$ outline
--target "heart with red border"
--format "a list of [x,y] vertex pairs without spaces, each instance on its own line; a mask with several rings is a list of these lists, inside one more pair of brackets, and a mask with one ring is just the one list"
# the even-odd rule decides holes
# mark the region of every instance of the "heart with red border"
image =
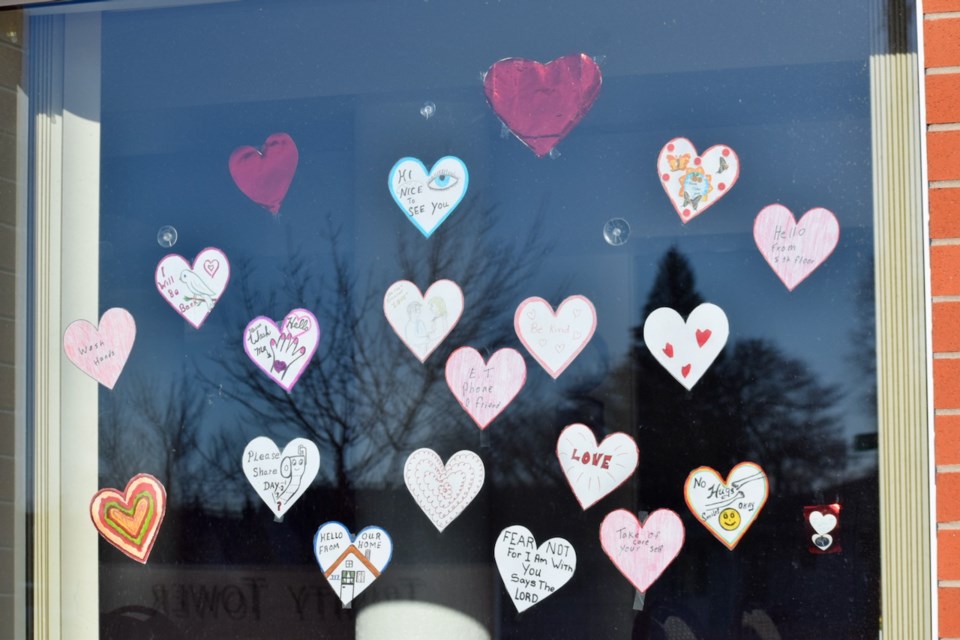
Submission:
[[719,540],[730,550],[734,549],[758,516],[769,495],[768,479],[763,469],[755,462],[741,462],[732,468],[725,481],[715,469],[705,466],[692,470],[684,485],[685,500],[693,515]]
[[524,58],[507,58],[494,63],[484,76],[484,89],[487,99],[493,110],[510,131],[539,157],[545,156],[576,127],[589,110],[598,96],[602,81],[601,69],[589,55],[582,53],[560,57],[546,64]]
[[95,526],[102,537],[129,557],[143,564],[147,562],[165,514],[166,504],[166,492],[161,482],[152,475],[142,473],[133,477],[127,484],[123,492],[110,488],[102,489],[95,494],[90,503],[90,515]]
[[738,180],[740,169],[739,158],[735,151],[726,145],[715,145],[700,154],[690,140],[679,136],[671,140],[662,148],[657,160],[657,169],[661,184],[681,220],[684,224],[701,214],[727,194]]
[[770,204],[760,211],[754,222],[754,240],[761,254],[789,291],[792,291],[830,256],[839,242],[840,228],[835,214],[824,208],[809,209],[798,222],[789,208],[779,204]]
[[643,524],[631,513],[622,508],[607,514],[600,527],[601,547],[616,567],[638,591],[646,592],[678,555],[685,541],[685,530],[680,516],[670,509],[659,509],[650,514]]
[[287,133],[276,133],[269,136],[261,149],[250,146],[242,146],[233,151],[229,159],[229,171],[236,185],[247,197],[273,214],[277,214],[287,193],[295,173],[299,158],[297,146]]

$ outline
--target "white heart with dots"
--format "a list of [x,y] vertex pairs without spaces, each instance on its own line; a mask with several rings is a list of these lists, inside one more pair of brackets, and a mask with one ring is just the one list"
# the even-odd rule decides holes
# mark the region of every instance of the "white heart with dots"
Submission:
[[701,214],[730,191],[739,178],[740,169],[739,158],[735,151],[727,145],[714,145],[700,155],[692,142],[685,138],[679,137],[671,140],[662,148],[658,158],[657,166],[659,179],[667,195],[684,224]]

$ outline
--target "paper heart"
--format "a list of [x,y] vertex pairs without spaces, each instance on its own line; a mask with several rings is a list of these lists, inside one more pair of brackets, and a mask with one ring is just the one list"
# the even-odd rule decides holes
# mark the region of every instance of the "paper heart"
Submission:
[[101,489],[93,497],[90,504],[91,519],[102,537],[129,557],[143,564],[147,562],[165,514],[166,502],[165,489],[158,479],[148,474],[142,473],[133,477],[127,484],[123,492],[110,488]]
[[681,220],[684,224],[701,214],[727,194],[738,180],[740,170],[738,154],[727,145],[714,145],[700,155],[690,140],[679,136],[671,140],[662,148],[657,160],[657,170],[662,186]]
[[548,302],[538,297],[527,298],[518,307],[515,313],[515,330],[521,342],[539,364],[555,379],[567,368],[586,346],[594,334],[597,324],[596,311],[591,301],[581,295],[574,295],[567,298],[561,303],[555,312]]
[[631,513],[622,508],[607,514],[600,527],[601,547],[616,567],[639,592],[646,592],[678,555],[685,541],[685,530],[678,513],[668,509],[659,509],[650,514],[643,524]]
[[445,156],[437,161],[429,171],[419,159],[411,157],[401,158],[392,168],[388,177],[388,187],[392,196],[409,221],[428,239],[432,234],[453,212],[466,195],[469,179],[469,173],[466,166],[462,160],[453,156]]
[[725,480],[711,467],[699,467],[689,474],[684,487],[686,503],[696,518],[719,540],[730,550],[734,548],[758,516],[768,497],[768,482],[766,474],[760,466],[752,462],[741,462],[732,469]]
[[453,329],[461,317],[464,307],[463,293],[457,284],[449,280],[440,280],[433,283],[423,295],[413,282],[404,280],[393,283],[388,289],[384,297],[384,314],[396,334],[421,362],[425,361]]
[[242,146],[233,151],[229,159],[229,168],[231,176],[239,189],[251,200],[274,214],[278,213],[294,176],[298,162],[298,150],[292,138],[287,133],[275,133],[267,138],[261,150],[250,146]]
[[827,533],[816,533],[810,538],[815,546],[822,551],[827,550],[833,543],[833,537]]
[[465,450],[460,451],[451,456],[446,465],[434,451],[428,448],[422,448],[411,453],[404,466],[404,481],[413,498],[437,529],[442,532],[469,505],[479,492],[483,485],[485,476],[485,469],[481,458],[471,451]]
[[109,389],[113,389],[125,365],[136,338],[136,326],[133,316],[124,308],[111,308],[104,312],[100,319],[99,325],[95,326],[86,320],[77,320],[71,323],[65,331],[63,339],[63,348],[68,359],[82,371]]
[[278,326],[273,320],[264,316],[257,317],[250,321],[244,331],[244,349],[249,358],[276,383],[288,392],[292,390],[314,355],[320,340],[320,329],[316,317],[306,309],[298,308],[289,312]]
[[528,529],[520,525],[513,525],[502,530],[498,537],[494,550],[495,561],[504,584],[518,612],[522,612],[546,598],[569,581],[575,572],[577,560],[576,552],[567,540],[557,537],[549,539],[538,547],[535,539]]
[[388,566],[392,558],[393,544],[389,535],[382,527],[372,526],[366,527],[354,536],[341,522],[329,521],[319,527],[314,537],[314,551],[316,559],[328,582],[345,606],[374,582]]
[[281,452],[272,439],[261,436],[250,441],[244,449],[242,460],[242,467],[245,475],[257,493],[279,520],[307,490],[317,475],[320,465],[320,454],[315,442],[302,438],[297,438],[290,441]]
[[445,374],[448,386],[460,404],[481,429],[485,429],[509,404],[523,387],[526,377],[526,367],[524,359],[516,350],[508,348],[500,349],[485,363],[479,352],[470,347],[461,347],[454,351],[447,360]]
[[155,282],[158,292],[174,309],[180,315],[195,328],[200,328],[219,300],[230,279],[230,266],[226,255],[219,249],[210,247],[199,252],[191,265],[182,256],[175,254],[167,255],[158,263],[155,274]]
[[657,361],[682,385],[689,391],[698,382],[723,349],[729,336],[729,327],[726,315],[720,307],[710,303],[703,303],[694,309],[685,321],[675,310],[663,306],[650,313],[643,326],[644,343]]
[[814,531],[819,534],[827,534],[835,529],[838,521],[836,516],[832,514],[825,514],[815,511],[810,513],[809,520],[810,524]]
[[507,58],[494,63],[484,76],[484,89],[487,99],[493,110],[510,131],[539,157],[545,156],[583,119],[597,97],[601,87],[602,77],[599,66],[589,56],[581,53],[558,58],[546,64],[522,58]]
[[840,230],[836,216],[829,210],[822,208],[809,209],[798,223],[790,210],[779,204],[771,204],[760,211],[754,222],[754,240],[764,258],[789,291],[793,290],[830,256],[838,243]]
[[639,454],[637,445],[633,438],[624,433],[614,433],[607,436],[598,445],[592,429],[582,424],[571,424],[562,431],[557,441],[556,452],[564,474],[577,500],[584,511],[603,498],[627,480],[637,468]]

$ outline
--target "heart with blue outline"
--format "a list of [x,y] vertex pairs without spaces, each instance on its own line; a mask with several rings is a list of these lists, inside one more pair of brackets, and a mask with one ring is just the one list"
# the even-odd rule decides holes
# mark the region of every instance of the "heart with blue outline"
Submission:
[[465,196],[469,180],[468,170],[464,162],[455,156],[446,156],[439,159],[429,171],[419,159],[411,157],[401,158],[391,169],[388,179],[388,187],[394,200],[409,220],[428,239],[434,232],[453,212]]

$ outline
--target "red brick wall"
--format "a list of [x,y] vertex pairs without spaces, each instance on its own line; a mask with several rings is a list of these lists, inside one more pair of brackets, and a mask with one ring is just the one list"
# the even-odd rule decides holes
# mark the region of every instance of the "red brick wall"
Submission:
[[924,0],[924,37],[926,76],[927,131],[931,246],[931,284],[933,299],[933,322],[935,437],[935,462],[937,470],[937,485],[939,633],[940,638],[960,638],[960,0]]

